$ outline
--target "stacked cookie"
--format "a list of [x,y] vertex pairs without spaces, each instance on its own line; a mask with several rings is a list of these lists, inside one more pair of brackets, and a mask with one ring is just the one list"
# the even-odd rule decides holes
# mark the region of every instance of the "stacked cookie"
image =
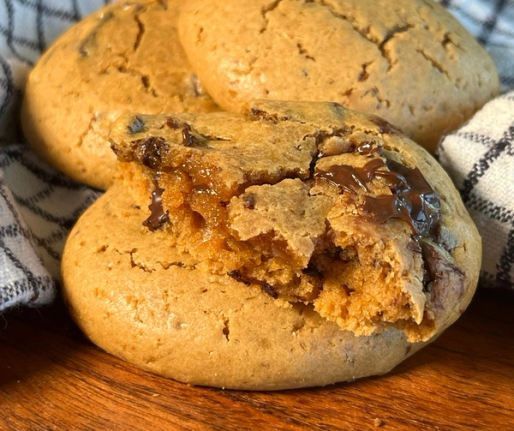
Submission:
[[[385,372],[432,340],[461,315],[475,291],[480,263],[480,238],[448,176],[427,151],[404,135],[403,130],[431,149],[445,130],[456,127],[498,91],[498,80],[488,55],[444,10],[428,1],[369,2],[239,2],[234,0],[218,5],[205,0],[186,2],[131,2],[112,5],[74,27],[48,51],[31,74],[24,104],[24,130],[37,153],[73,177],[100,188],[111,187],[81,218],[69,236],[62,262],[64,294],[72,316],[87,335],[102,348],[148,370],[193,384],[249,389],[276,389],[327,384]],[[43,90],[54,95],[42,100]],[[342,104],[368,113],[346,109]]]

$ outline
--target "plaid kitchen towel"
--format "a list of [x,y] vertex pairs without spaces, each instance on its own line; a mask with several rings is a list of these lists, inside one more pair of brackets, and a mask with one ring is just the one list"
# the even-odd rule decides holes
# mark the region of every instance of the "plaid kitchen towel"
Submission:
[[[37,306],[51,302],[56,292],[56,282],[59,277],[59,262],[66,235],[77,218],[98,196],[99,192],[73,182],[38,160],[23,143],[18,122],[18,110],[27,74],[44,49],[65,29],[88,14],[110,2],[110,0],[0,0],[0,144],[0,209],[0,312],[18,305]],[[468,125],[444,139],[439,150],[441,161],[453,177],[484,237],[485,254],[483,275],[489,286],[501,283],[514,289],[514,157],[512,148],[514,135],[514,93],[505,93],[514,87],[514,0],[440,0],[485,46],[494,58],[500,75],[504,95],[488,104]]]

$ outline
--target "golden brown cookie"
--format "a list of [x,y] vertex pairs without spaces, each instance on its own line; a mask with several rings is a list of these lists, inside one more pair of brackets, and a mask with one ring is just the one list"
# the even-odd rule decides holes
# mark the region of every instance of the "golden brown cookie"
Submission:
[[68,239],[63,259],[64,294],[72,316],[88,337],[106,351],[142,368],[186,383],[238,389],[269,390],[323,385],[384,373],[422,347],[425,343],[409,343],[401,330],[391,330],[366,337],[356,337],[351,332],[342,330],[334,323],[321,318],[310,306],[299,303],[287,308],[277,306],[274,300],[257,286],[245,286],[229,277],[212,274],[208,266],[174,247],[166,231],[150,231],[141,225],[148,214],[125,188],[115,184],[81,218]]
[[486,52],[460,24],[441,6],[429,0],[318,0],[310,1],[288,0],[225,1],[191,0],[183,9],[179,22],[180,37],[191,64],[215,101],[225,109],[238,113],[243,103],[255,99],[334,101],[350,108],[378,115],[401,129],[414,140],[432,151],[443,134],[452,131],[465,121],[488,100],[498,92],[499,82],[493,62]]
[[68,239],[63,260],[64,293],[74,318],[88,336],[102,348],[144,368],[188,383],[247,389],[272,389],[319,385],[387,372],[407,355],[431,341],[463,313],[476,288],[481,252],[480,238],[448,176],[427,152],[380,118],[350,111],[335,103],[257,101],[248,106],[246,113],[176,114],[151,116],[127,114],[118,119],[111,134],[112,147],[123,162],[121,182],[108,192],[81,219]]
[[42,57],[30,74],[25,91],[22,115],[22,124],[25,135],[35,152],[52,165],[73,178],[104,190],[110,185],[116,161],[106,139],[112,123],[122,112],[158,113],[163,112],[207,112],[219,109],[205,92],[187,60],[178,39],[176,24],[182,0],[159,1],[155,0],[119,1],[103,9],[75,25],[56,41]]

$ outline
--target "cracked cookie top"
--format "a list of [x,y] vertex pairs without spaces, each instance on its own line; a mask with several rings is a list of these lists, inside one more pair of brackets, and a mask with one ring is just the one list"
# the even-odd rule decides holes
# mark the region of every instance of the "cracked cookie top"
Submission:
[[116,160],[109,148],[107,138],[112,122],[123,112],[159,113],[164,112],[207,112],[219,109],[203,89],[202,85],[190,66],[178,40],[177,19],[183,0],[138,0],[118,2],[99,11],[72,27],[54,43],[42,57],[29,76],[23,105],[22,122],[25,135],[36,153],[57,168],[73,178],[99,188],[106,188],[111,184]]
[[112,148],[124,165],[124,181],[143,207],[149,204],[149,213],[144,225],[149,230],[166,232],[172,247],[190,255],[210,273],[231,278],[240,283],[243,290],[248,286],[257,286],[282,306],[289,307],[296,303],[311,304],[321,316],[358,335],[367,335],[394,327],[403,330],[411,341],[428,340],[453,322],[467,306],[476,286],[481,253],[478,234],[449,178],[431,156],[382,119],[348,110],[335,103],[257,101],[248,105],[242,115],[223,112],[207,114],[125,115],[116,122],[111,133]]
[[183,8],[179,21],[180,37],[190,62],[216,102],[225,109],[238,113],[243,103],[255,99],[334,101],[350,108],[378,115],[400,128],[415,141],[433,151],[442,134],[458,127],[498,91],[499,82],[492,60],[467,31],[441,6],[429,0],[371,1],[353,0],[260,0],[248,2],[228,0],[221,3],[210,0],[192,0]]

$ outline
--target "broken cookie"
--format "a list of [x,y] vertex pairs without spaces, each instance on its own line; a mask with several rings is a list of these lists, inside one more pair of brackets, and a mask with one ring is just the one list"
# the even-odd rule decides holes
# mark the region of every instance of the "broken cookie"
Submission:
[[[78,323],[93,340],[102,347],[141,366],[189,383],[256,389],[271,389],[325,384],[388,371],[406,355],[433,339],[462,314],[475,291],[481,254],[479,236],[449,178],[431,156],[380,118],[350,111],[335,103],[259,101],[251,103],[243,114],[221,112],[208,114],[126,115],[118,120],[111,133],[112,148],[123,163],[116,194],[110,191],[81,220],[70,237],[63,262],[65,296]],[[160,356],[158,369],[141,360],[140,353],[130,352],[130,344],[106,333],[121,326],[147,337],[171,340],[165,350],[176,348],[178,332],[168,321],[178,315],[186,330],[179,333],[185,348],[199,353],[194,366],[183,366],[170,357]],[[217,360],[251,368],[229,378],[225,372],[208,373],[213,362],[205,356],[199,327],[209,332],[221,327],[220,338],[207,349],[221,355]],[[264,339],[271,355],[286,355],[270,365],[255,344],[256,337]],[[309,346],[310,359],[298,360],[298,343]],[[139,299],[128,308],[124,288]],[[86,312],[90,300],[103,317]],[[384,359],[371,358],[378,342]],[[153,287],[137,294],[142,279]],[[129,234],[113,231],[114,226],[129,226]],[[83,275],[92,264],[101,275],[87,275]],[[295,319],[302,323],[281,325],[282,319]],[[318,363],[327,361],[327,369],[313,371]],[[119,312],[114,329],[105,329]],[[116,290],[105,293],[109,283],[116,283]],[[251,345],[252,362],[244,362]],[[218,317],[207,330],[212,312]],[[214,294],[218,301],[205,299]]]

